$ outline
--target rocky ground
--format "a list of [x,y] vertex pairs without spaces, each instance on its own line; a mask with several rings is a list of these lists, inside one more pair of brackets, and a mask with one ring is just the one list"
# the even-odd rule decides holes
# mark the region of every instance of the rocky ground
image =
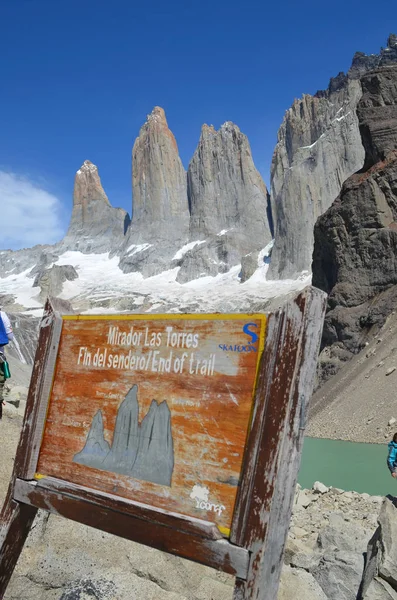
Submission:
[[[94,598],[107,600],[232,600],[234,578],[213,570],[54,516],[40,513],[19,561],[4,600],[88,600]],[[297,489],[280,585],[279,600],[356,600],[362,582],[367,545],[377,529],[379,514],[383,512],[383,532],[379,544],[382,549],[371,563],[374,572],[382,573],[382,564],[386,565],[384,574],[374,579],[372,570],[367,578],[367,590],[362,600],[397,599],[397,570],[389,577],[387,568],[390,562],[397,565],[397,548],[394,548],[393,535],[389,533],[389,549],[384,541],[386,531],[393,532],[393,522],[397,522],[397,511],[391,501],[377,497],[329,488],[317,483],[312,490]],[[10,387],[6,397],[7,401],[0,427],[2,431],[2,448],[0,500],[4,499],[11,472],[25,404],[27,388],[19,384]]]
[[397,383],[397,314],[392,313],[377,336],[357,355],[315,393],[311,400],[308,426],[306,432],[307,436],[372,443],[385,443],[397,429],[397,396],[395,392]]

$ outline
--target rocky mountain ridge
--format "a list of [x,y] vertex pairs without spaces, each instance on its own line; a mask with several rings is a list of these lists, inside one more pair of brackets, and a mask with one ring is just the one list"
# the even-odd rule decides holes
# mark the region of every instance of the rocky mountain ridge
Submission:
[[274,279],[294,277],[303,270],[310,271],[313,247],[313,229],[317,219],[330,207],[338,195],[345,180],[363,167],[365,156],[365,145],[359,121],[358,107],[363,91],[363,78],[375,69],[389,66],[397,63],[397,37],[392,33],[388,39],[386,48],[382,48],[379,54],[368,55],[357,51],[347,74],[342,73],[331,79],[327,90],[318,92],[313,96],[305,95],[294,103],[286,113],[278,134],[278,140],[273,156],[271,172],[271,191],[273,212],[275,219],[275,245],[268,277]]
[[[314,230],[313,283],[329,294],[322,345],[324,350],[320,359],[320,378],[325,379],[336,372],[342,363],[364,348],[368,341],[374,337],[396,307],[397,277],[397,64],[393,63],[377,68],[363,75],[361,79],[363,93],[357,109],[360,131],[365,151],[365,160],[363,168],[344,182],[341,192],[333,204],[318,220]],[[397,40],[395,46],[397,56]]]
[[[396,94],[394,76],[397,57],[397,37],[390,34],[387,47],[377,55],[355,54],[350,71],[331,79],[327,90],[297,100],[287,112],[279,133],[272,165],[272,196],[270,200],[266,187],[254,165],[247,137],[229,120],[217,130],[204,124],[197,148],[186,173],[180,160],[176,140],[169,128],[163,108],[155,107],[140,131],[134,145],[132,168],[133,202],[132,221],[126,212],[112,207],[102,186],[97,167],[88,161],[76,172],[71,223],[64,240],[52,246],[39,246],[29,249],[0,252],[0,300],[9,313],[39,315],[47,294],[69,299],[78,311],[210,311],[263,310],[270,299],[291,289],[299,289],[309,281],[314,221],[326,212],[350,174],[385,158],[385,173],[371,176],[366,185],[377,219],[385,224],[377,249],[393,238],[394,208],[381,199],[381,191],[388,185],[393,195],[392,174],[386,158],[394,146],[394,99]],[[333,270],[341,275],[344,268],[336,264],[326,238],[339,227],[327,224],[320,234],[324,258],[314,260],[314,283],[331,293],[323,347],[333,346],[339,361],[362,347],[362,324],[369,326],[376,317],[377,308],[364,261],[357,263],[352,281],[338,282],[329,273]],[[393,254],[387,258],[389,274],[376,266],[382,313],[392,308]],[[354,243],[361,244],[363,234],[359,225]],[[334,372],[327,357],[324,373]],[[357,206],[357,219],[364,218],[364,212]],[[369,318],[364,314],[368,303],[372,303]],[[273,214],[275,218],[275,237],[273,241]],[[344,277],[349,278],[349,262]]]
[[[47,295],[61,296],[66,284],[76,280],[76,288],[84,287],[76,260],[68,263],[62,259],[69,254],[98,255],[98,262],[110,259],[121,273],[136,275],[145,279],[168,273],[174,273],[166,277],[180,284],[228,273],[232,268],[239,269],[235,275],[239,275],[243,258],[248,254],[250,267],[244,269],[244,279],[248,278],[261,266],[265,266],[263,250],[272,239],[268,218],[269,198],[265,185],[254,165],[247,137],[232,122],[226,122],[217,133],[213,127],[203,126],[199,143],[186,174],[179,156],[176,140],[168,126],[164,110],[156,106],[140,130],[132,151],[132,177],[133,197],[132,218],[122,209],[112,207],[102,186],[97,167],[87,159],[75,175],[71,221],[64,239],[52,246],[39,246],[29,249],[0,252],[0,282],[25,273],[25,279],[32,279],[31,288],[38,288],[29,293],[33,306],[42,305]],[[17,311],[27,305],[20,306],[9,294],[4,305],[8,310]]]

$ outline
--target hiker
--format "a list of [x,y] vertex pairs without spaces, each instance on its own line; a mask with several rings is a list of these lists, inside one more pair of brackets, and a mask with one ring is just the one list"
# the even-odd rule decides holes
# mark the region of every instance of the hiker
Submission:
[[388,447],[389,451],[387,460],[387,464],[393,478],[397,478],[397,431],[393,437],[392,441],[389,442]]
[[6,378],[4,369],[5,359],[4,347],[13,339],[13,335],[12,328],[10,321],[6,313],[0,309],[0,420],[2,417],[2,412],[4,389],[5,382]]

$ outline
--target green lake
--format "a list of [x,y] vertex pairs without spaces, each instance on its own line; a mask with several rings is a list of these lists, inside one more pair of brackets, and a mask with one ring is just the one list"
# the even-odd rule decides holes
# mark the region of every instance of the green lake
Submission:
[[397,495],[397,480],[392,478],[386,464],[388,449],[387,444],[368,444],[306,437],[304,443],[301,466],[298,481],[303,488],[311,488],[315,481],[319,481],[328,486],[340,488],[346,491],[353,490],[360,493],[367,493],[373,495]]

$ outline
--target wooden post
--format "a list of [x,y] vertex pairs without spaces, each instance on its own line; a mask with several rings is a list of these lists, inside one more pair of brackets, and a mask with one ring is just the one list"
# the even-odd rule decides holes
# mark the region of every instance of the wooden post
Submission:
[[248,549],[251,554],[248,576],[246,580],[237,579],[233,600],[276,600],[283,561],[283,554],[289,526],[297,477],[299,469],[308,403],[312,392],[325,308],[326,295],[314,288],[310,288],[269,319],[268,335],[259,375],[252,428],[247,449],[240,492],[237,502],[232,532],[231,541]]
[[[37,512],[37,508],[17,502],[13,499],[15,482],[17,477],[27,478],[29,466],[33,454],[37,455],[39,443],[37,436],[36,425],[43,397],[49,398],[50,390],[49,373],[52,377],[53,366],[58,345],[62,322],[60,318],[56,313],[51,302],[47,301],[40,327],[40,334],[35,356],[33,372],[29,389],[23,425],[15,460],[13,472],[7,495],[0,516],[0,600],[2,599]],[[62,304],[62,309],[67,309],[66,305]]]

